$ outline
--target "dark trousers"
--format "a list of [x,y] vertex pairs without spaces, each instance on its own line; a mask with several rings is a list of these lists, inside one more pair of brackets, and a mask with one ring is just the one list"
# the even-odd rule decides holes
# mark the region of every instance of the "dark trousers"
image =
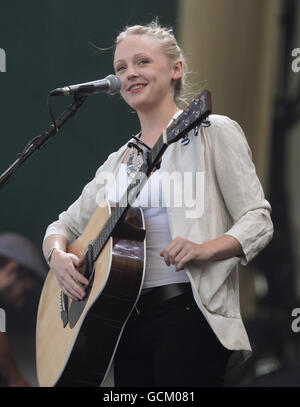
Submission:
[[176,297],[147,311],[141,310],[139,315],[134,311],[129,318],[122,335],[114,360],[115,386],[120,387],[125,386],[144,387],[167,386],[222,386],[229,356],[232,352],[222,346],[205,319],[195,302],[191,292]]

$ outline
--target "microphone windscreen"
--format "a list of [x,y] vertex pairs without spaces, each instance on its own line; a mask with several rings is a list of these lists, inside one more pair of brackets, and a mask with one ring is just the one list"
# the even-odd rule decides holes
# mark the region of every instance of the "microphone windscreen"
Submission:
[[116,75],[110,74],[112,75],[108,75],[106,78],[109,82],[110,83],[110,87],[107,93],[111,95],[113,95],[119,92],[120,92],[122,85],[121,81]]

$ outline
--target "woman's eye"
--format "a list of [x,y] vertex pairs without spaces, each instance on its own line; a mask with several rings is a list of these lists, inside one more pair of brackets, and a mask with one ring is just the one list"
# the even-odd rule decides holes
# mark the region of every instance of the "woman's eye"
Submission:
[[143,64],[147,64],[149,61],[145,59],[141,60],[138,62],[143,65]]
[[121,70],[125,69],[125,66],[120,66],[116,68],[116,72],[120,72]]

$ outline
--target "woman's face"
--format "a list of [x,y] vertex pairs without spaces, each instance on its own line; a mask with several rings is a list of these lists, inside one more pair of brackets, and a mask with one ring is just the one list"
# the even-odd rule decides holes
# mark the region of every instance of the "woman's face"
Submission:
[[144,111],[151,108],[160,106],[162,102],[170,100],[174,104],[174,81],[180,77],[180,73],[178,73],[178,63],[174,64],[163,52],[162,47],[157,39],[147,36],[134,35],[126,38],[117,45],[114,57],[114,66],[115,72],[122,82],[121,94],[124,100],[133,108],[138,111]]

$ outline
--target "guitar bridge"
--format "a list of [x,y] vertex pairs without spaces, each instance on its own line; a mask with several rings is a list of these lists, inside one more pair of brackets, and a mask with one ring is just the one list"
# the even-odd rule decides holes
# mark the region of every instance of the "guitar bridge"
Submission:
[[60,293],[60,312],[63,325],[63,328],[65,328],[68,323],[68,299],[66,295],[65,295],[62,290]]

